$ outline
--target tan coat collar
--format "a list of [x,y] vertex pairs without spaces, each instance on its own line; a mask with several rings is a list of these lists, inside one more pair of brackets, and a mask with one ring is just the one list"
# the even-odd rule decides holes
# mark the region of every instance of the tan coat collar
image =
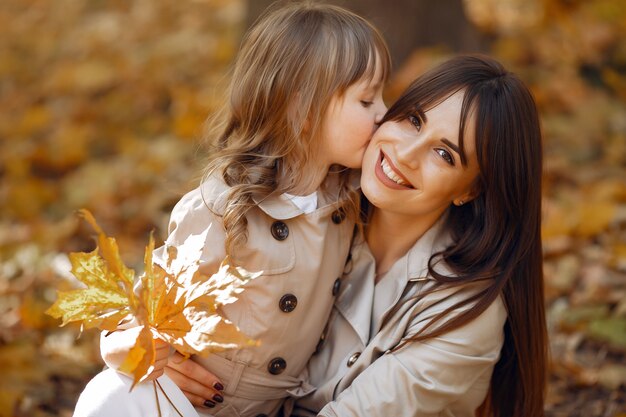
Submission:
[[[272,194],[262,199],[252,197],[259,209],[272,218],[278,220],[285,220],[293,218],[305,213],[287,197],[283,195]],[[226,200],[230,187],[220,178],[216,176],[212,176],[205,181],[202,185],[202,194],[205,200],[213,210],[219,214],[223,213]],[[319,208],[324,208],[328,206],[332,206],[336,209],[337,203],[338,183],[337,176],[330,174],[325,181],[327,191],[319,196]]]
[[[302,210],[286,197],[281,195],[271,195],[262,200],[253,198],[258,207],[270,217],[279,220],[283,220],[293,218],[303,214]],[[201,187],[201,191],[203,198],[209,207],[219,215],[223,214],[230,187],[220,178],[216,176],[212,176],[205,181]]]
[[261,200],[255,197],[253,199],[259,208],[270,217],[277,220],[285,220],[293,218],[303,214],[302,210],[292,202],[289,198],[284,195],[279,195],[273,194]]
[[[446,215],[444,214],[413,246],[409,251],[405,257],[406,267],[406,276],[409,281],[417,281],[425,279],[434,279],[428,272],[428,262],[433,254],[443,250],[452,244],[452,239],[449,232],[445,230],[445,219]],[[437,272],[447,275],[451,275],[451,273],[445,264],[436,264]]]
[[[399,259],[377,285],[373,306],[370,334],[375,334],[379,331],[387,317],[400,300],[409,282],[429,281],[434,282],[434,277],[429,274],[428,263],[432,255],[446,248],[451,242],[450,234],[445,231],[445,216],[443,216],[416,242],[403,258]],[[447,267],[441,263],[436,266],[437,271],[445,275],[451,274]]]
[[[405,255],[396,261],[386,275],[385,279],[397,281],[401,283],[408,281],[417,281],[434,278],[428,274],[428,262],[433,254],[443,250],[452,244],[452,239],[449,233],[445,229],[445,214],[418,239]],[[436,264],[436,270],[442,274],[451,275],[451,271],[443,264]],[[366,250],[373,263],[373,256],[370,251],[362,236],[358,239],[364,243],[358,245],[360,250]]]
[[[432,254],[444,249],[451,244],[451,238],[444,228],[444,222],[441,218],[421,237],[405,255],[396,262],[381,281],[375,285],[375,262],[372,254],[362,236],[357,239],[357,243],[353,244],[352,255],[354,265],[350,274],[346,279],[336,302],[336,307],[356,331],[364,345],[368,343],[370,336],[375,334],[379,331],[385,317],[393,307],[397,304],[409,282],[435,280],[428,273],[428,262]],[[438,264],[437,271],[446,275],[451,275],[451,271],[444,265]]]

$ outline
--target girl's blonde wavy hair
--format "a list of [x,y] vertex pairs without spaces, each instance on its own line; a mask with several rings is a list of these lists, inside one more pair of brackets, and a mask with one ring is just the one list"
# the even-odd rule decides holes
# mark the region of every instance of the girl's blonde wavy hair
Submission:
[[[308,159],[315,158],[318,153],[325,112],[334,95],[341,96],[349,86],[366,77],[373,79],[378,65],[382,68],[382,82],[387,80],[391,65],[388,49],[381,33],[366,20],[351,12],[337,6],[300,2],[271,10],[261,18],[245,37],[237,58],[228,94],[229,102],[220,112],[207,132],[207,139],[213,142],[213,150],[204,177],[219,175],[231,189],[222,215],[226,236],[225,247],[228,255],[235,258],[234,249],[247,241],[247,221],[245,215],[255,204],[253,197],[259,201],[273,193],[288,192],[296,187],[306,186],[307,176],[303,170]],[[356,219],[358,211],[358,192],[349,185],[350,169],[333,168],[339,176],[338,202],[349,216]]]

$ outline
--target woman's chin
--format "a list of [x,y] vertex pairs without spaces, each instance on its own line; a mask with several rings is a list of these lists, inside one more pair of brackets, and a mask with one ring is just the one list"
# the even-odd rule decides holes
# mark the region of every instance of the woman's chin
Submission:
[[378,208],[384,208],[386,200],[379,189],[377,191],[376,187],[366,181],[361,181],[361,190],[364,195],[367,199],[369,203]]

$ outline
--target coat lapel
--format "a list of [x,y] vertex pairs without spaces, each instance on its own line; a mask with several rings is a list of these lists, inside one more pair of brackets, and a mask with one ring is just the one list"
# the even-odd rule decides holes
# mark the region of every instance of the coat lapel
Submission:
[[375,262],[367,244],[360,235],[356,240],[352,249],[353,269],[345,278],[334,306],[344,317],[358,335],[361,341],[365,346],[369,342],[370,336],[378,333],[386,317],[402,296],[410,281],[425,281],[431,279],[428,275],[428,261],[432,253],[439,251],[450,244],[449,235],[441,233],[443,221],[439,221],[418,240],[405,256],[399,259],[381,281],[375,285]]
[[[398,260],[376,286],[372,319],[370,332],[375,335],[380,331],[381,327],[390,311],[398,304],[409,282],[427,281],[433,279],[428,273],[428,262],[433,253],[440,251],[450,245],[451,239],[448,233],[443,233],[443,225],[444,221],[442,217],[423,235],[403,257]],[[442,274],[448,272],[441,270]]]
[[352,249],[352,257],[353,267],[349,274],[345,277],[335,303],[335,307],[343,316],[348,322],[358,335],[364,346],[368,343],[370,335],[370,326],[374,293],[375,262],[371,253],[366,243],[361,239],[356,239]]

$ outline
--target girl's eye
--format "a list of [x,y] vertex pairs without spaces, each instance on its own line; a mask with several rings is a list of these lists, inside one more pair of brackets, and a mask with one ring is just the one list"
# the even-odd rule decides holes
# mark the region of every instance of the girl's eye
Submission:
[[447,163],[452,166],[454,166],[455,162],[453,157],[447,150],[440,148],[435,149],[435,150],[440,157]]
[[361,100],[361,104],[366,108],[370,107],[373,103],[374,102],[370,101]]
[[418,132],[421,128],[422,124],[421,120],[418,116],[414,115],[410,115],[409,114],[408,119],[412,125],[413,125],[417,128]]

